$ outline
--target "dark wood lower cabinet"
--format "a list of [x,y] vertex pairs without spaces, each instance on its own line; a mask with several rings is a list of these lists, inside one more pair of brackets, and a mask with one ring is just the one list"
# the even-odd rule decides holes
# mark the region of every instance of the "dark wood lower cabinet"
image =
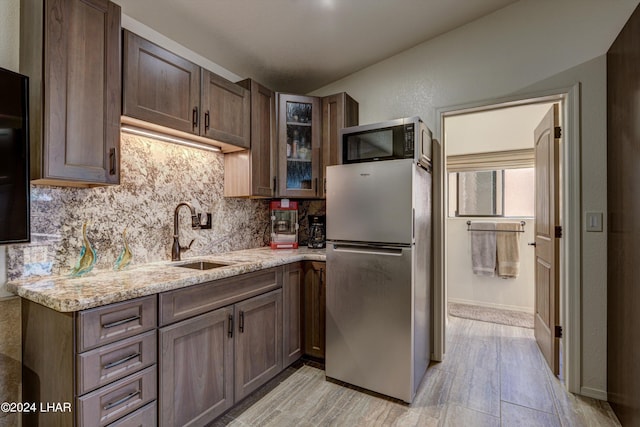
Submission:
[[282,290],[279,289],[244,301],[235,305],[235,317],[237,321],[235,340],[235,400],[239,401],[279,373],[282,369]]
[[23,426],[146,425],[177,426],[202,426],[211,422],[305,354],[317,358],[324,358],[325,324],[325,262],[297,262],[283,266],[254,272],[74,313],[61,313],[27,300],[22,300],[23,402],[72,402],[72,412],[23,414]]
[[304,270],[301,262],[289,264],[284,266],[283,279],[283,301],[284,305],[283,322],[283,367],[287,367],[297,360],[302,357],[303,351],[302,320],[303,313],[302,308],[302,288],[304,277]]
[[[279,288],[164,327],[159,330],[159,408],[159,426],[196,426],[206,425],[283,370],[282,353],[283,310],[282,289]],[[269,272],[250,273],[244,280],[239,280],[241,276],[214,282],[209,286],[224,288],[226,282],[237,283],[239,291],[243,289],[242,283],[261,284],[260,278]],[[193,297],[190,289],[181,290],[181,295],[172,295],[173,301],[180,300],[182,296]],[[210,303],[203,293],[199,299],[191,299],[204,306]],[[204,293],[209,289],[201,288]]]
[[[22,413],[22,426],[128,426],[139,420],[151,420],[141,425],[151,425],[157,394],[156,337],[156,296],[154,295],[73,313],[59,312],[25,299],[22,300],[22,401],[35,404],[38,411]],[[40,410],[42,405],[57,404],[71,404],[71,411]]]
[[326,262],[305,262],[304,271],[304,280],[303,291],[304,305],[303,309],[304,315],[304,354],[320,359],[324,359],[325,355],[325,322],[326,300]]
[[159,351],[160,381],[159,385],[160,411],[160,426],[176,426],[203,425],[220,415],[234,404],[233,382],[234,369],[233,356],[233,339],[232,332],[233,306],[219,309],[160,329],[159,338]]

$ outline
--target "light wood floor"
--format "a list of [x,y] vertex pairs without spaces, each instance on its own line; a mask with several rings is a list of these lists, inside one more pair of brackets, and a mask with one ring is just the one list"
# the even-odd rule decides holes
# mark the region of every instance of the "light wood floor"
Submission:
[[534,340],[533,330],[453,317],[449,317],[446,361],[430,366],[413,403],[408,405],[370,394],[326,380],[322,370],[307,364],[288,369],[211,425],[254,426],[462,426],[620,426],[607,403],[566,393],[560,382],[548,370]]

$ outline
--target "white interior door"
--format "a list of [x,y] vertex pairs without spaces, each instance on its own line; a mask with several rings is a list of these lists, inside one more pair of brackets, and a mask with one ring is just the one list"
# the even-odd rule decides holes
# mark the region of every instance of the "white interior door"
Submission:
[[555,328],[559,325],[559,238],[561,234],[559,211],[559,106],[554,104],[534,131],[535,145],[535,174],[536,178],[535,213],[535,319],[534,334],[539,347],[554,374],[559,374],[559,338]]

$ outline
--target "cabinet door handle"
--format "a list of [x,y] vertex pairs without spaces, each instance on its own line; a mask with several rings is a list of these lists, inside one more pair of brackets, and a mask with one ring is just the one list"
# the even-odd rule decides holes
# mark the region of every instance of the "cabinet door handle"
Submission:
[[140,356],[140,353],[136,352],[138,353],[131,354],[119,360],[112,362],[103,365],[103,369],[109,369],[118,366],[127,362]]
[[114,407],[126,402],[131,399],[141,394],[140,393],[139,389],[138,391],[130,393],[120,399],[116,401],[107,403],[102,409],[106,411]]
[[228,337],[231,338],[233,337],[233,316],[234,315],[230,314],[228,316]]
[[314,181],[315,187],[315,193],[317,196],[318,192],[318,178],[316,177]]
[[131,317],[116,321],[101,325],[103,326],[101,327],[107,329],[111,328],[137,320],[141,319],[141,315],[134,315],[136,316],[131,316]]
[[277,191],[277,183],[276,179],[277,179],[274,175],[273,182],[273,194],[275,195]]
[[112,147],[109,151],[109,174],[111,175],[115,175],[116,173],[116,149]]
[[244,331],[244,312],[242,311],[240,311],[239,316],[240,316],[239,323],[239,332],[243,333]]
[[198,125],[198,118],[199,120],[198,113],[198,108],[196,105],[193,109],[192,114],[192,126],[194,130],[197,129]]
[[325,270],[321,269],[318,271],[320,272],[319,276],[319,280],[318,295],[320,299],[322,297],[323,283],[323,275],[324,271]]
[[205,116],[205,132],[209,130],[210,126],[210,112],[208,111],[206,111]]

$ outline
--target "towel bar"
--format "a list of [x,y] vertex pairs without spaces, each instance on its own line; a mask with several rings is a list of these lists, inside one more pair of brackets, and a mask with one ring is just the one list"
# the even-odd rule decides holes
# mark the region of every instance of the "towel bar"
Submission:
[[521,230],[483,230],[470,228],[472,224],[472,222],[471,221],[467,221],[467,231],[478,231],[483,232],[481,231],[488,232],[517,232],[524,233],[524,226],[526,225],[525,221],[520,221],[520,224],[522,228]]

